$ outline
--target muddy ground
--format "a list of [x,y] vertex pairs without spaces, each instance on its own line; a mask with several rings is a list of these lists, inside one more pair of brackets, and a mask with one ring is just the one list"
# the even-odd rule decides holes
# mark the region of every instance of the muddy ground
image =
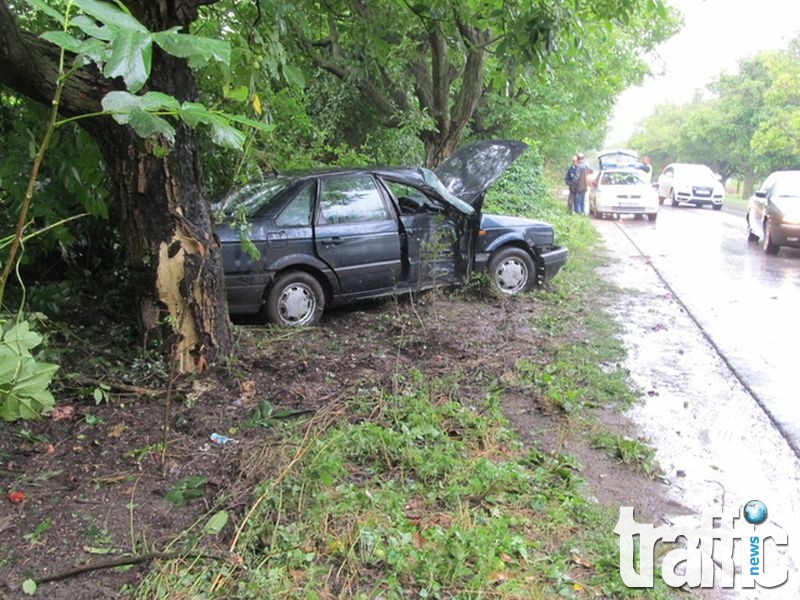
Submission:
[[[259,472],[242,459],[249,442],[258,439],[261,429],[242,425],[264,399],[274,408],[313,413],[334,400],[348,398],[358,387],[377,386],[391,390],[395,374],[415,367],[429,378],[458,374],[464,399],[481,399],[487,378],[501,379],[519,357],[537,346],[544,361],[563,341],[531,328],[529,317],[540,308],[536,294],[504,300],[432,293],[414,299],[371,303],[327,313],[320,327],[304,331],[279,332],[246,323],[237,325],[237,361],[204,374],[190,384],[180,384],[167,395],[160,386],[149,389],[147,365],[135,365],[142,373],[134,382],[95,371],[90,355],[69,366],[70,375],[57,403],[68,411],[34,424],[0,424],[0,540],[0,597],[23,598],[20,586],[26,578],[68,577],[40,585],[39,596],[54,599],[113,598],[145,574],[148,562],[128,568],[70,574],[71,570],[110,561],[131,553],[156,555],[209,508],[214,498],[224,494],[229,510],[242,512]],[[664,479],[646,479],[641,472],[613,461],[602,451],[591,449],[585,437],[556,435],[561,416],[512,389],[506,391],[504,410],[523,441],[575,455],[598,503],[635,506],[642,522],[657,522],[665,515],[690,514],[694,509],[682,500],[673,483],[685,475],[685,469],[668,460]],[[609,407],[596,414],[611,430],[640,437],[644,423],[631,420]],[[649,314],[633,319],[635,302],[624,311],[629,334],[648,340],[655,327]],[[190,477],[197,478],[180,505],[167,498],[176,483]],[[657,397],[669,382],[664,378],[643,382],[647,398]],[[82,393],[100,383],[110,385],[110,400],[97,400]],[[217,445],[210,439],[215,432],[238,439],[238,444]],[[681,316],[681,305],[665,303],[663,308]],[[167,437],[162,436],[162,422],[171,423]],[[609,266],[619,261],[612,251]]]

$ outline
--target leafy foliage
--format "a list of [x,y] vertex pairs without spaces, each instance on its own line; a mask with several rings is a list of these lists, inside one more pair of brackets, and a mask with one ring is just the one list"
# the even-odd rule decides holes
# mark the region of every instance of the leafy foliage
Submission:
[[740,60],[737,73],[721,74],[707,86],[706,94],[697,96],[693,101],[682,105],[659,105],[653,114],[643,120],[637,133],[632,136],[630,144],[662,166],[669,162],[678,161],[708,164],[725,178],[738,174],[751,188],[753,179],[774,170],[800,167],[800,146],[797,142],[800,131],[800,96],[796,93],[800,86],[800,36],[791,41],[787,49],[760,53],[753,57]]
[[36,419],[51,409],[55,404],[54,398],[49,388],[52,379],[59,366],[53,364],[37,361],[32,352],[43,340],[42,336],[31,330],[29,322],[24,320],[4,326],[0,340],[0,417],[7,421],[13,421],[17,419]]

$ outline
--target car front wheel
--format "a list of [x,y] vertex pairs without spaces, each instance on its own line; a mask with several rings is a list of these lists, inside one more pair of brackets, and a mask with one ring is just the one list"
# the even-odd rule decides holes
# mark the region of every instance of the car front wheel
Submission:
[[295,327],[315,325],[320,321],[325,305],[325,296],[319,281],[311,274],[301,271],[289,271],[278,276],[267,292],[264,310],[268,321],[284,327]]
[[673,190],[671,194],[671,204],[674,208],[679,206],[679,202],[677,196]]
[[764,226],[764,230],[763,247],[765,253],[770,255],[774,255],[778,253],[780,246],[775,244],[773,238],[772,227],[771,223],[767,221]]
[[513,294],[530,290],[536,281],[536,269],[533,260],[528,253],[519,248],[506,248],[495,253],[490,260],[488,266],[488,273],[494,287],[504,294]]

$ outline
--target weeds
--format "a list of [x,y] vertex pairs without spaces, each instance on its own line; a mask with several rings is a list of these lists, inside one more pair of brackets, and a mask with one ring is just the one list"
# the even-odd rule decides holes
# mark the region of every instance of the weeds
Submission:
[[655,458],[655,450],[642,441],[604,431],[592,440],[593,447],[608,450],[611,456],[626,464],[634,464],[639,466],[648,477],[654,477],[661,471]]

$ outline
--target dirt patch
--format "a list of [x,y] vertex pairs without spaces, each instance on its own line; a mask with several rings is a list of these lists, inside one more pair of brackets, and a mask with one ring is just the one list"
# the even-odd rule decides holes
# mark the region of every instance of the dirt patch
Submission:
[[[535,294],[502,301],[430,293],[414,300],[380,302],[328,313],[320,327],[303,331],[278,331],[241,323],[237,328],[237,362],[178,386],[169,402],[161,390],[145,395],[143,381],[112,384],[111,400],[96,402],[65,390],[57,403],[74,411],[70,417],[31,423],[0,424],[0,486],[4,492],[21,492],[25,499],[15,504],[7,497],[0,498],[0,568],[1,592],[11,598],[24,597],[19,588],[26,578],[43,579],[129,555],[168,552],[175,537],[208,511],[215,497],[225,496],[228,509],[242,512],[258,471],[242,464],[242,449],[262,435],[263,429],[243,425],[259,406],[313,413],[336,399],[347,399],[364,386],[392,390],[397,376],[416,369],[426,377],[455,377],[461,402],[481,402],[488,380],[502,380],[521,356],[534,356],[546,361],[560,341],[532,328],[530,316],[542,307]],[[584,435],[563,436],[559,413],[546,408],[525,392],[510,387],[504,391],[504,411],[524,442],[576,456],[594,497],[603,504],[640,506],[646,516],[661,514],[669,504],[663,484],[609,459],[604,452],[590,449]],[[146,562],[123,569],[103,569],[40,585],[41,594],[52,599],[113,598],[147,572]],[[597,414],[608,427],[633,434],[632,426],[609,406]],[[210,438],[215,433],[237,439],[237,444],[216,444]],[[79,374],[93,363],[87,357],[68,368]],[[166,438],[161,430],[165,420],[171,425]]]

